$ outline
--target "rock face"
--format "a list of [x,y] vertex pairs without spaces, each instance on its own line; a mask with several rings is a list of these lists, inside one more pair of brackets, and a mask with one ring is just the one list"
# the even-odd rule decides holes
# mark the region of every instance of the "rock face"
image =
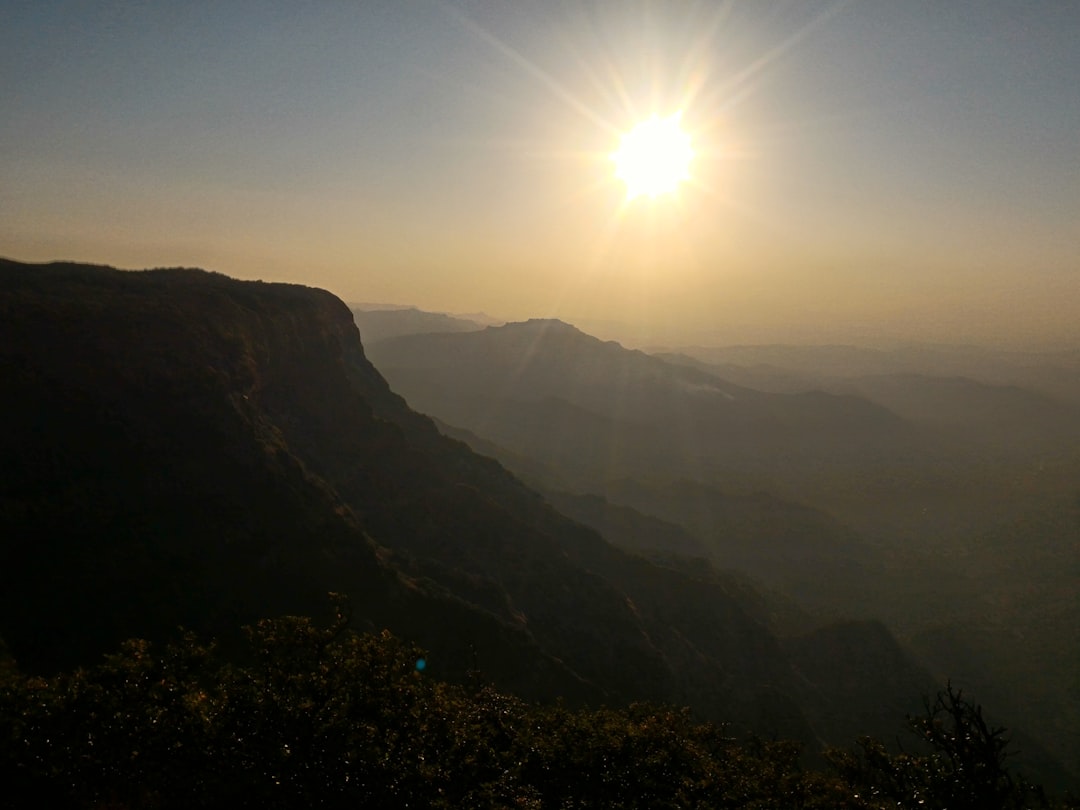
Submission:
[[[429,670],[453,678],[475,668],[500,686],[530,697],[620,701],[647,699],[680,703],[746,728],[811,740],[820,736],[804,719],[825,711],[805,665],[798,674],[741,581],[736,587],[715,572],[657,564],[618,550],[593,531],[564,517],[501,467],[438,432],[430,420],[411,411],[367,361],[349,308],[327,292],[298,286],[238,281],[192,269],[131,272],[64,264],[34,266],[0,262],[0,623],[0,633],[23,668],[44,670],[90,661],[128,636],[167,636],[178,625],[224,635],[243,622],[278,613],[320,613],[331,590],[350,594],[357,627],[391,629],[430,649]],[[813,638],[796,648],[801,662],[812,659]],[[924,684],[912,684],[909,706],[916,710]]]
[[400,428],[376,418],[361,391],[393,398],[364,357],[348,309],[326,292],[282,285],[247,284],[198,271],[132,273],[66,265],[32,267],[7,263],[0,269],[2,457],[0,515],[0,631],[24,667],[48,669],[92,660],[127,637],[169,635],[179,625],[224,634],[263,615],[323,612],[329,589],[350,594],[360,626],[386,627],[428,642],[454,670],[450,652],[466,633],[485,637],[508,684],[529,691],[560,683],[573,693],[599,694],[545,654],[526,634],[436,587],[404,576],[365,531],[364,516],[350,508],[331,483],[308,468],[289,443],[336,427],[353,442],[339,449],[353,458],[353,474],[361,484],[366,473],[372,501],[387,494],[391,481],[381,468],[410,452]]

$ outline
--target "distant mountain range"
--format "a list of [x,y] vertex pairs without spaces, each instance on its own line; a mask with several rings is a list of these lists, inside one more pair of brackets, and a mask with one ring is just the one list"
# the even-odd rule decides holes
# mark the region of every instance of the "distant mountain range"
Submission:
[[[952,348],[882,351],[843,347],[740,347],[651,355],[597,339],[559,321],[539,320],[456,334],[405,334],[368,344],[368,356],[409,404],[438,418],[441,430],[498,459],[545,493],[556,507],[628,549],[661,558],[670,553],[701,555],[719,566],[747,572],[780,594],[823,615],[885,618],[941,675],[962,673],[963,682],[1037,724],[1044,738],[1074,761],[1080,751],[1069,730],[1080,703],[1063,684],[1075,671],[1080,603],[1067,596],[1063,572],[1076,570],[1080,493],[1080,408],[1069,397],[1072,354],[1037,356]],[[1036,596],[1021,600],[1016,589],[1026,587]]]
[[[525,475],[567,513],[603,532],[624,524],[617,510],[628,508],[688,532],[694,541],[670,533],[652,546],[685,553],[693,549],[719,566],[746,572],[808,605],[842,614],[854,604],[868,604],[881,590],[884,558],[853,531],[828,513],[773,494],[770,489],[794,491],[801,482],[830,475],[830,464],[855,478],[885,457],[908,459],[919,446],[935,458],[941,452],[935,441],[890,411],[856,396],[811,392],[795,394],[766,393],[730,383],[717,376],[596,339],[560,321],[533,321],[465,333],[419,334],[386,339],[369,346],[369,356],[411,404],[452,426],[449,431]],[[647,539],[620,534],[620,543],[641,551]],[[573,491],[590,496],[573,500]]]
[[750,479],[796,481],[812,473],[824,457],[851,465],[886,452],[905,454],[930,440],[897,415],[862,398],[814,391],[792,394],[767,393],[731,383],[716,376],[594,338],[562,322],[549,320],[510,324],[467,333],[407,335],[370,344],[369,355],[413,407],[542,461],[559,461],[564,475],[572,465],[589,478],[666,473],[679,475],[696,464],[720,476],[727,473]]
[[353,304],[350,308],[361,335],[361,339],[368,345],[390,338],[410,334],[460,332],[479,330],[492,323],[491,319],[478,321],[463,317],[454,316],[443,313],[426,312],[412,307],[385,309],[375,305]]
[[[1063,439],[1080,445],[1080,400],[1073,402],[1068,396],[1043,393],[1054,388],[1067,389],[1070,384],[1068,371],[1028,369],[1016,375],[1043,379],[1046,384],[1030,389],[1016,384],[992,383],[957,375],[937,375],[907,371],[887,373],[874,372],[838,373],[843,364],[839,359],[830,373],[816,373],[771,365],[744,366],[731,363],[711,364],[683,354],[664,354],[658,356],[670,362],[704,371],[743,385],[777,393],[794,393],[817,390],[860,397],[890,410],[910,422],[947,431],[985,445],[992,445],[1018,455],[1032,455],[1060,445]],[[1079,369],[1075,381],[1080,384]]]
[[766,386],[771,378],[788,390],[806,390],[797,386],[809,383],[816,385],[822,380],[838,380],[895,375],[924,375],[937,378],[966,378],[993,386],[1017,386],[1080,405],[1080,350],[1035,351],[1009,351],[970,346],[915,345],[887,350],[841,345],[829,346],[747,345],[741,346],[666,348],[652,353],[668,358],[681,357],[721,371],[732,379],[747,373]]
[[[429,673],[459,679],[472,670],[523,696],[583,702],[669,701],[757,733],[844,744],[856,733],[890,736],[937,685],[880,625],[870,622],[800,628],[795,609],[700,561],[640,556],[612,546],[596,531],[565,516],[501,466],[440,433],[430,419],[409,409],[368,361],[349,307],[326,292],[297,286],[238,281],[196,270],[129,272],[74,264],[29,265],[6,261],[0,263],[0,553],[0,635],[21,667],[38,672],[90,662],[128,636],[167,637],[180,625],[218,634],[226,645],[233,629],[260,616],[325,611],[327,590],[351,595],[355,627],[391,630],[430,649]],[[571,379],[590,403],[609,403],[598,419],[633,421],[672,407],[648,376],[691,386],[699,419],[729,405],[747,431],[816,425],[830,432],[863,430],[869,424],[903,435],[906,426],[886,411],[845,397],[809,397],[804,409],[635,355],[612,371],[581,365]],[[540,324],[520,329],[519,350],[547,331],[571,351],[584,337],[562,325]],[[633,373],[643,397],[624,413],[604,383]],[[864,425],[853,428],[813,408],[818,402],[837,403]],[[840,701],[838,683],[867,697],[866,703]],[[749,442],[732,426],[725,435],[749,450]],[[621,357],[619,348],[601,344],[596,351]],[[461,367],[476,382],[483,372]]]
[[[821,358],[810,368],[712,366],[684,355],[654,356],[595,339],[564,323],[549,320],[509,324],[466,333],[401,335],[369,344],[369,356],[412,406],[488,441],[509,454],[530,459],[552,472],[554,487],[600,493],[605,481],[629,478],[679,480],[691,478],[734,493],[766,491],[828,510],[875,542],[897,545],[946,524],[964,533],[983,531],[1016,515],[1016,469],[1041,469],[1080,458],[1080,404],[1020,387],[921,373],[820,376]],[[866,365],[868,357],[852,347],[816,347],[836,368]],[[796,349],[773,355],[798,356]]]

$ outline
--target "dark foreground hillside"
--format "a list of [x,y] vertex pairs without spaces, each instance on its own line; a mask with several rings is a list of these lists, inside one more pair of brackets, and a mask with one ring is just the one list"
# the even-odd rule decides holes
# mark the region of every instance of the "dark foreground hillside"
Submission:
[[[501,467],[438,433],[429,419],[411,412],[367,361],[348,307],[327,292],[289,285],[241,282],[196,270],[129,272],[67,264],[32,266],[3,261],[0,274],[0,634],[23,671],[45,673],[93,663],[127,637],[166,638],[180,625],[220,637],[226,650],[238,644],[234,628],[269,614],[325,615],[327,590],[350,593],[354,628],[391,631],[428,649],[430,674],[460,682],[473,670],[508,692],[534,699],[617,705],[641,699],[690,706],[702,717],[732,723],[733,732],[788,736],[816,749],[836,729],[857,729],[889,738],[933,685],[878,624],[846,625],[841,649],[827,632],[780,643],[760,602],[719,572],[660,565],[615,549],[593,531],[563,517]],[[859,694],[879,694],[870,710],[841,702],[834,684],[837,679]]]
[[0,737],[0,788],[7,807],[235,808],[368,807],[391,808],[693,808],[966,809],[1049,807],[1042,793],[1009,771],[1007,733],[986,723],[980,708],[949,687],[908,723],[926,753],[891,755],[875,739],[828,752],[819,771],[800,766],[798,746],[786,741],[736,740],[723,725],[694,720],[689,711],[640,703],[624,708],[574,709],[562,704],[541,707],[499,692],[477,679],[457,687],[428,676],[423,652],[387,634],[358,636],[346,628],[347,605],[338,598],[336,620],[324,629],[296,616],[262,621],[248,631],[243,664],[226,662],[218,650],[190,634],[161,647],[133,639],[99,666],[45,680],[0,669],[0,727],[12,731]]
[[41,671],[90,662],[128,636],[160,637],[181,625],[225,635],[264,614],[320,614],[328,589],[351,593],[360,627],[394,629],[431,646],[447,669],[465,671],[469,638],[483,638],[490,665],[510,688],[548,692],[556,682],[580,699],[600,692],[541,651],[528,634],[433,585],[403,576],[365,530],[365,520],[295,454],[284,432],[306,430],[306,411],[284,412],[285,389],[321,408],[317,419],[350,423],[357,477],[367,472],[373,500],[385,497],[393,506],[389,468],[411,452],[399,428],[377,418],[346,375],[346,348],[358,355],[352,367],[364,371],[362,349],[340,302],[322,291],[279,285],[245,284],[198,271],[132,273],[70,265],[37,267],[6,263],[0,270],[0,412],[4,427],[0,440],[0,632],[23,667]]

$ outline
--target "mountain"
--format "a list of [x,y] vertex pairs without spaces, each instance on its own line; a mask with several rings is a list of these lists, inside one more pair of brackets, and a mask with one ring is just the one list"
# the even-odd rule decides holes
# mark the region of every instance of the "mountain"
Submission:
[[816,375],[762,363],[751,365],[742,365],[732,362],[706,362],[690,355],[678,352],[657,352],[652,355],[672,364],[692,367],[733,383],[765,392],[790,394],[822,389],[822,378]]
[[835,380],[884,375],[925,375],[938,378],[964,378],[994,386],[1017,386],[1077,405],[1080,401],[1080,353],[1076,350],[1042,351],[1010,351],[971,346],[933,345],[914,345],[888,349],[877,349],[840,345],[803,346],[777,344],[710,347],[687,347],[659,350],[666,357],[678,357],[706,364],[733,381],[745,373],[766,381],[770,379]]
[[[684,355],[664,355],[665,359],[729,380],[775,392],[820,391],[858,397],[893,412],[918,429],[925,441],[906,455],[886,454],[862,469],[859,482],[850,482],[830,464],[820,471],[821,485],[803,487],[802,499],[828,508],[875,542],[897,548],[965,547],[972,537],[1010,523],[1039,506],[1047,496],[1068,496],[1080,482],[1080,401],[1049,389],[1068,389],[1071,374],[1080,384],[1080,376],[1065,366],[1070,355],[1003,355],[1013,363],[1041,361],[1050,365],[1012,366],[988,351],[857,352],[849,347],[736,347],[709,352],[720,357],[739,357],[752,349],[786,362],[804,361],[797,369],[766,365],[740,366],[727,362],[712,364]],[[886,367],[914,368],[924,354],[927,371],[865,373],[875,357]],[[945,373],[961,368],[973,375],[983,373],[993,377],[1030,379],[1022,384],[988,381]]]
[[[789,368],[782,364],[806,356],[795,348],[718,355],[718,359],[771,363],[735,380],[703,361],[650,356],[590,337],[559,321],[534,321],[464,334],[402,336],[371,346],[371,360],[412,405],[439,418],[453,434],[520,473],[572,516],[631,548],[653,555],[676,549],[706,556],[718,567],[739,569],[810,608],[828,615],[886,621],[941,677],[962,673],[978,694],[1024,695],[1008,705],[1031,720],[1040,740],[1075,761],[1075,747],[1060,731],[1062,717],[1076,717],[1074,690],[1057,688],[1072,675],[1075,646],[1067,627],[1075,609],[1057,590],[1032,590],[1032,583],[1057,581],[1055,572],[1076,568],[1076,546],[1034,563],[1043,567],[1033,580],[1014,557],[982,540],[1054,502],[1073,496],[1080,481],[1075,418],[1068,401],[1034,390],[971,378],[936,375],[961,368],[965,352],[865,352],[848,347],[809,347],[818,365]],[[1034,615],[1047,617],[1037,646],[1023,641]],[[987,354],[972,354],[988,370],[1013,368]],[[998,580],[983,573],[984,567],[1005,564],[1007,573]],[[1055,655],[1042,649],[1050,636],[1066,645]],[[1029,689],[1036,660],[1050,666]],[[1045,530],[1066,534],[1064,518]],[[921,355],[930,363],[924,371],[914,371]],[[1012,550],[1021,557],[1026,546],[1018,540]],[[671,528],[644,528],[657,519]],[[754,390],[755,376],[771,390]]]
[[915,429],[890,411],[859,398],[813,391],[789,395],[766,393],[733,384],[706,373],[591,337],[560,321],[536,320],[460,334],[412,335],[386,340],[369,348],[372,361],[413,407],[517,452],[557,465],[581,479],[685,473],[688,467],[700,468],[715,476],[798,485],[814,477],[825,460],[856,467],[887,453],[903,456],[925,443]]
[[[809,392],[793,395],[767,393],[735,385],[716,376],[593,338],[560,321],[531,321],[464,334],[414,335],[380,342],[369,350],[373,361],[412,405],[472,435],[456,434],[475,447],[493,455],[548,491],[598,495],[609,500],[607,517],[560,502],[583,521],[604,532],[613,504],[633,509],[690,531],[703,554],[721,567],[740,569],[817,607],[843,612],[839,605],[858,603],[857,595],[874,588],[873,567],[880,566],[869,546],[834,517],[769,492],[799,493],[839,479],[844,493],[860,486],[883,458],[908,459],[927,438],[893,413],[858,397]],[[668,536],[662,545],[670,552],[690,548],[686,540]]]
[[[855,696],[822,669],[838,656],[827,652],[840,632],[866,633],[860,644],[882,639],[880,621],[826,624],[805,613],[800,605],[825,613],[883,618],[931,670],[978,694],[1004,716],[1026,718],[1038,735],[1017,734],[1031,767],[1049,784],[1069,782],[1034,738],[1074,762],[1076,747],[1069,730],[1076,726],[1077,704],[1068,687],[1080,662],[1080,606],[1075,587],[1080,499],[1048,499],[1022,518],[973,539],[963,552],[886,554],[869,546],[827,514],[761,493],[734,496],[691,481],[666,484],[610,481],[603,495],[544,491],[560,512],[596,529],[614,544],[672,563],[671,553],[712,559],[732,588],[732,568],[755,576],[759,618],[784,639],[813,634],[806,654],[823,656],[813,666],[815,682],[836,689],[826,701],[835,707],[874,696]],[[906,659],[899,672],[912,665],[891,638],[879,648],[885,662],[874,677],[893,672],[892,655]],[[829,720],[832,736],[844,736],[845,712],[834,712]],[[864,665],[871,657],[868,645],[839,659]],[[484,447],[516,468],[527,463],[495,448]],[[895,707],[876,706],[879,722],[896,715]],[[477,437],[454,431],[472,446],[485,446]],[[801,653],[801,640],[786,645],[790,657]],[[861,717],[872,709],[865,704],[851,716]],[[811,664],[795,659],[797,669],[804,672]],[[1065,470],[1050,472],[1069,480]]]
[[715,565],[745,572],[808,607],[836,615],[852,615],[854,605],[863,605],[860,615],[874,615],[879,590],[887,576],[887,560],[856,533],[822,510],[781,499],[768,493],[730,494],[693,480],[645,483],[633,480],[608,481],[602,493],[611,502],[635,508],[685,529],[704,544],[705,554]]
[[372,309],[354,303],[350,308],[364,344],[369,346],[386,339],[403,335],[414,334],[475,331],[487,325],[467,318],[440,313],[426,312],[413,307],[386,309]]
[[1046,454],[1067,445],[1080,449],[1080,404],[1074,404],[1015,385],[990,384],[964,377],[941,377],[922,374],[866,375],[827,383],[826,390],[860,396],[888,408],[912,421],[961,433],[970,440],[1015,455]]
[[[349,308],[327,292],[291,285],[242,282],[192,269],[133,272],[68,264],[36,266],[3,261],[0,268],[0,450],[0,632],[20,666],[38,672],[89,662],[127,636],[166,637],[179,625],[228,637],[228,628],[264,615],[318,612],[329,589],[351,594],[356,627],[389,629],[430,649],[430,672],[455,678],[477,668],[500,686],[528,696],[593,702],[649,699],[690,705],[705,716],[735,722],[735,727],[816,742],[823,737],[805,718],[824,713],[817,686],[796,671],[789,653],[761,616],[759,601],[745,585],[681,564],[666,565],[619,550],[591,529],[568,519],[497,464],[438,432],[431,420],[410,410],[368,362]],[[928,679],[881,699],[916,702]]]
[[[740,365],[731,361],[708,363],[685,354],[665,353],[656,355],[666,361],[704,371],[722,379],[764,391],[779,393],[796,393],[816,390],[859,397],[887,409],[910,422],[949,432],[953,436],[1017,456],[1042,454],[1066,444],[1080,447],[1080,400],[1073,401],[1066,395],[1043,392],[1056,387],[1033,380],[1030,388],[1016,383],[988,382],[957,374],[935,374],[911,371],[869,372],[867,364],[877,358],[884,367],[906,365],[887,353],[871,353],[855,366],[846,366],[838,356],[834,364],[814,363],[810,355],[807,368],[787,368],[766,364]],[[1069,373],[1054,367],[1044,369],[1046,377],[1056,376],[1057,388],[1067,388]],[[1012,371],[1015,379],[1035,378],[1034,369]],[[1004,368],[991,377],[1011,376]],[[978,373],[980,366],[972,365],[970,373]],[[798,359],[797,355],[785,357],[789,363]]]
[[0,267],[0,412],[5,428],[0,438],[0,632],[23,667],[45,671],[93,660],[129,636],[163,637],[182,625],[223,635],[266,614],[293,613],[319,615],[327,609],[327,590],[350,593],[361,627],[387,627],[426,644],[462,672],[469,662],[460,649],[472,635],[486,638],[493,672],[524,693],[540,694],[557,683],[579,698],[602,693],[538,648],[526,632],[386,563],[388,551],[373,544],[363,517],[293,451],[323,423],[341,419],[353,427],[346,450],[354,455],[356,476],[366,467],[373,491],[387,494],[391,478],[380,473],[384,458],[404,459],[414,452],[399,428],[376,417],[361,391],[390,398],[386,385],[365,362],[348,311],[326,292],[279,285],[244,284],[198,271],[176,270],[134,274],[75,265],[27,266],[5,261]]
[[661,552],[681,557],[704,558],[709,556],[709,547],[697,537],[682,527],[649,514],[644,514],[630,507],[614,504],[600,495],[547,491],[546,496],[559,511],[595,529],[609,541],[626,549],[647,554]]

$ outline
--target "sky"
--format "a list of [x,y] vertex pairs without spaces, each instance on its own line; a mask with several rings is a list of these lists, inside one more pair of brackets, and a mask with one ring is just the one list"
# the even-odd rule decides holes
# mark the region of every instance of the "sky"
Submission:
[[[908,341],[1035,347],[1080,347],[1080,4],[1071,0],[853,0],[849,2],[499,2],[495,0],[256,2],[0,2],[0,256],[26,261],[75,260],[125,267],[198,266],[239,278],[295,282],[329,289],[347,302],[382,302],[507,319],[557,317],[630,345],[808,342],[877,345]],[[687,180],[672,194],[628,200],[611,160],[623,134],[643,119],[677,113],[695,151]]]

